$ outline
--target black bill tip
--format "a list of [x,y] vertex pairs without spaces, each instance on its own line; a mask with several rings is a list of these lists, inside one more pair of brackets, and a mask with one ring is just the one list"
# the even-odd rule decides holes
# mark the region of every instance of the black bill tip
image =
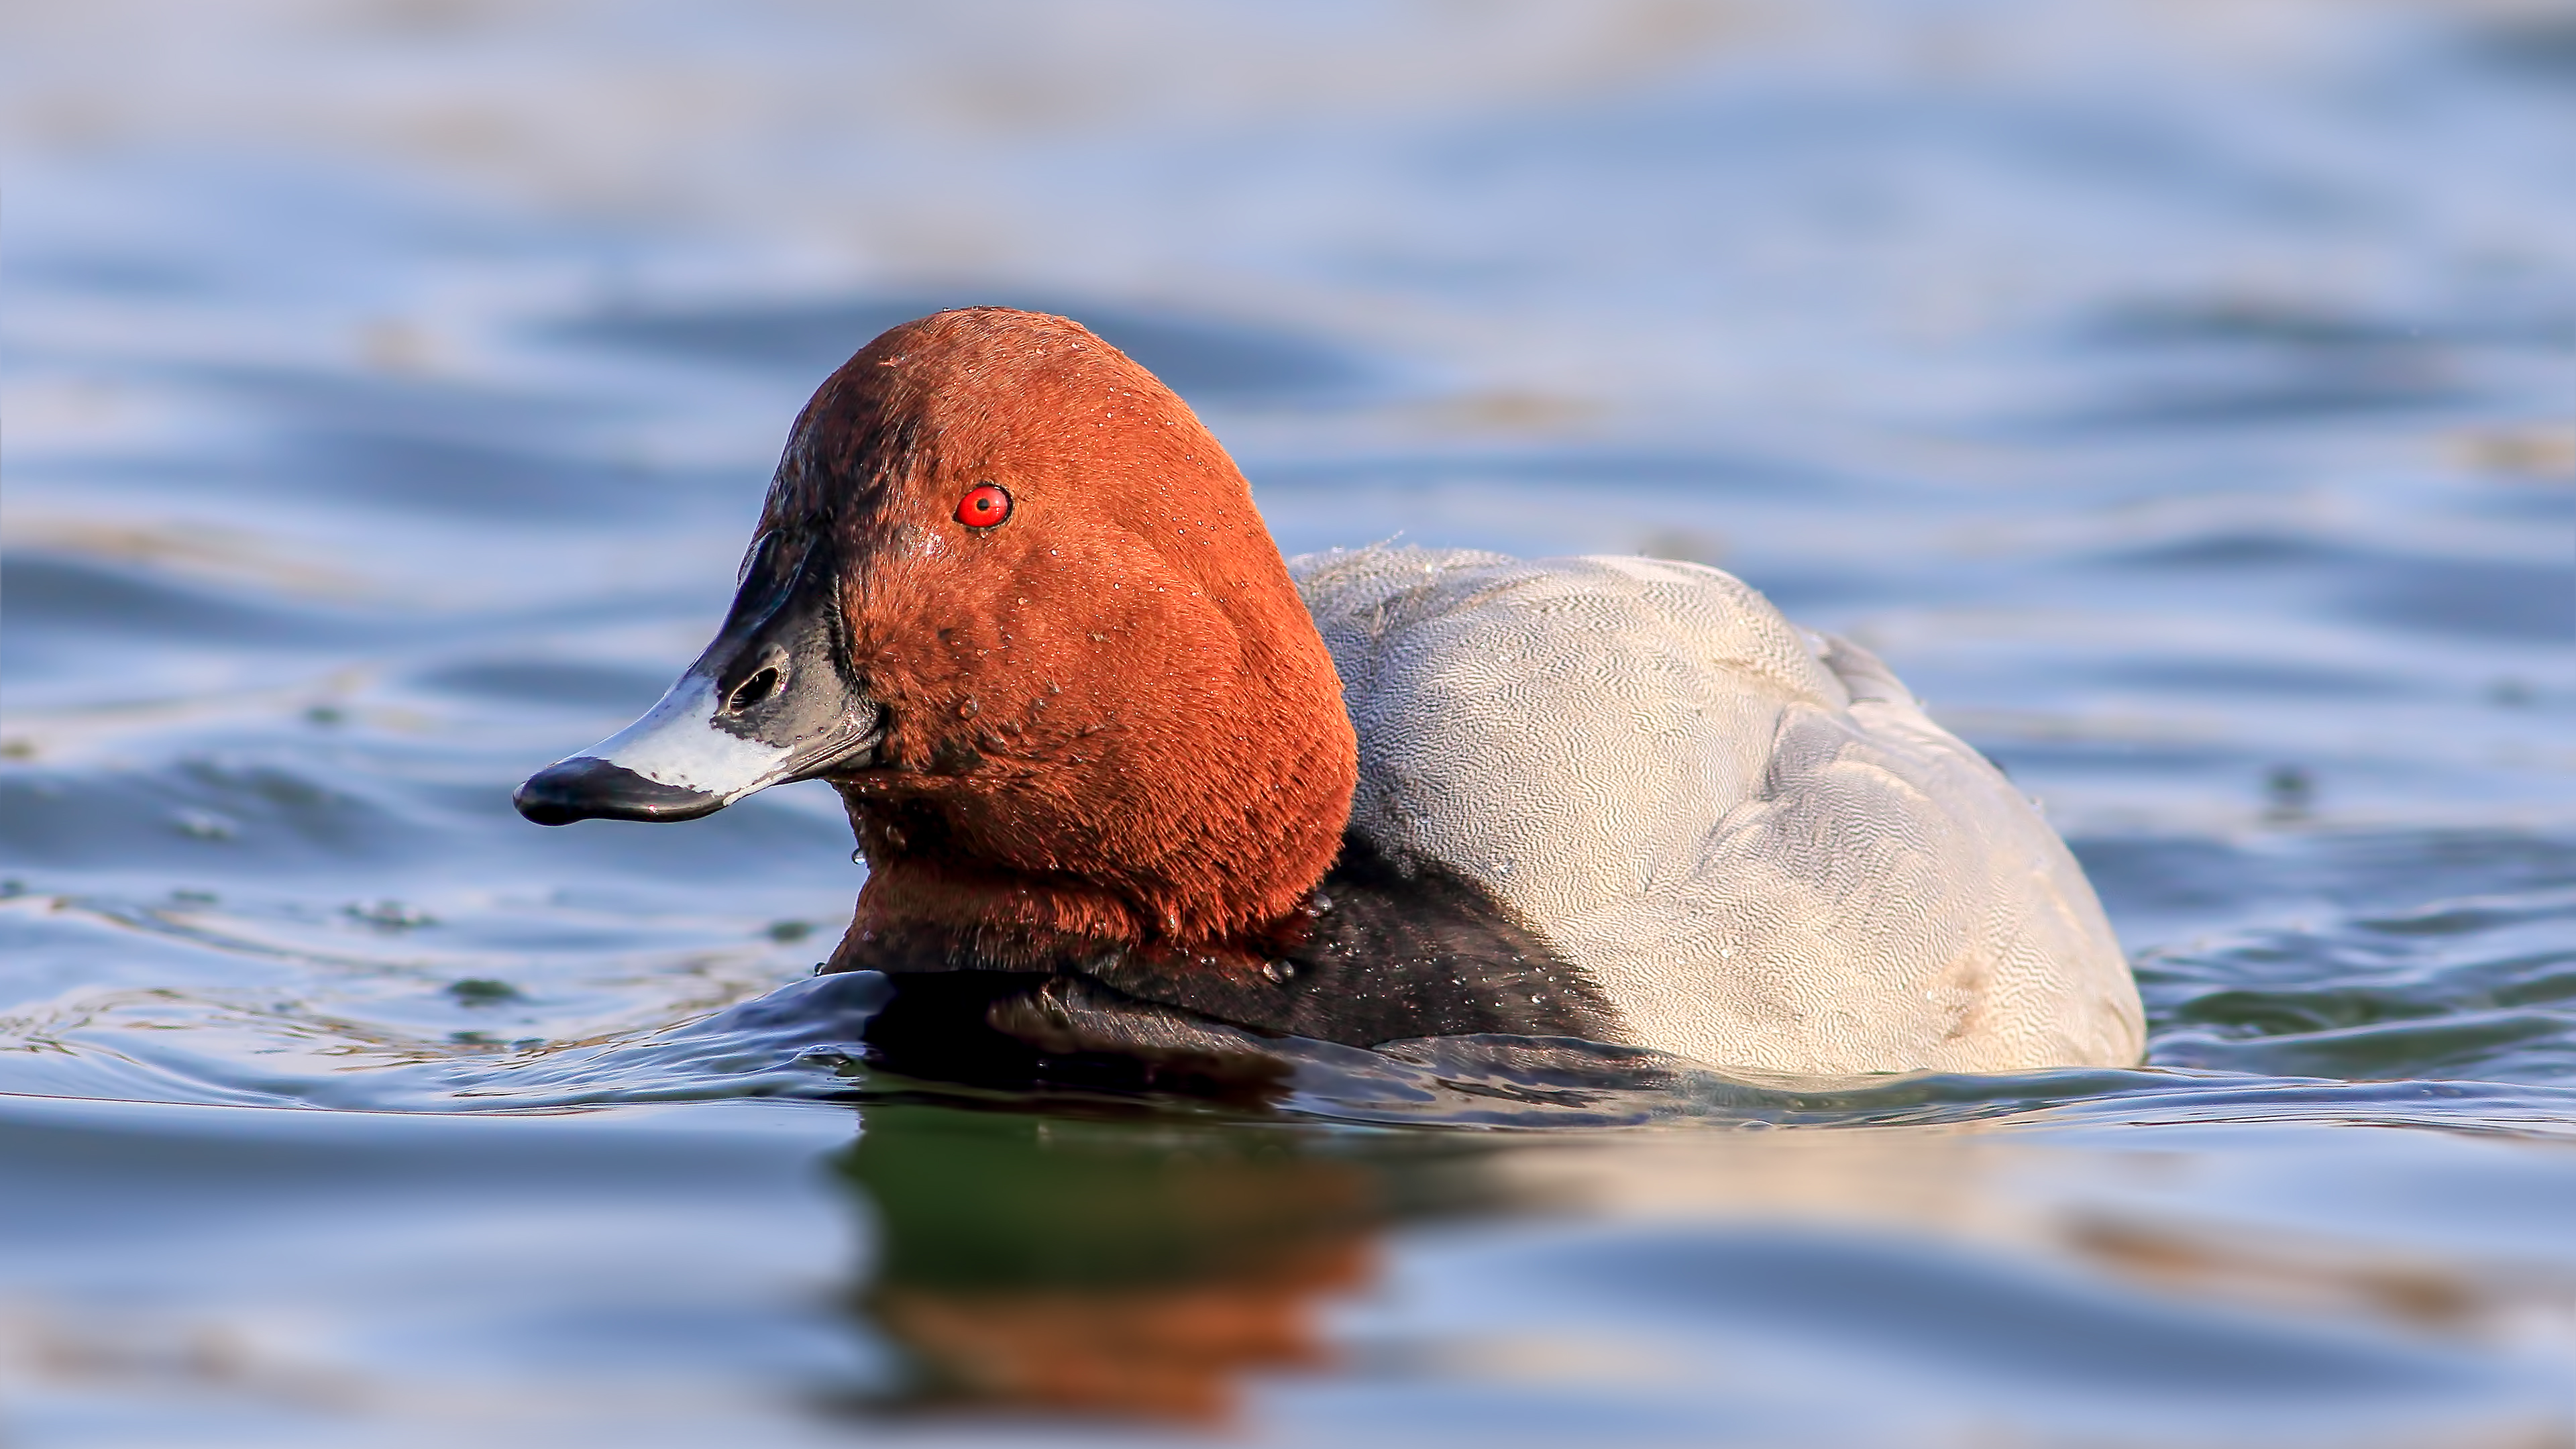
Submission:
[[593,818],[663,822],[696,819],[721,809],[726,802],[722,796],[657,782],[606,760],[591,756],[576,756],[549,767],[524,781],[513,797],[518,813],[535,824],[555,826]]

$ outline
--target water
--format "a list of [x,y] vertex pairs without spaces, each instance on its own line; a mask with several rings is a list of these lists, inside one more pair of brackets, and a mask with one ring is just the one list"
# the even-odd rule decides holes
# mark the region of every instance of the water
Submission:
[[[0,11],[7,569],[0,576],[0,1437],[13,1444],[1329,1442],[2522,1446],[2576,1441],[2576,679],[2576,29],[2546,7],[2281,5],[948,6],[916,14],[753,4],[252,3]],[[1639,549],[1724,563],[1809,622],[1857,636],[2043,803],[2092,871],[2147,990],[2154,1058],[2137,1072],[1759,1083],[1627,1054],[1549,1061],[1495,1040],[1391,1057],[1313,1049],[1279,1109],[969,1095],[869,1075],[848,1053],[868,983],[809,980],[860,880],[834,800],[793,786],[684,827],[526,827],[509,785],[647,705],[709,633],[786,422],[820,374],[885,323],[960,301],[1012,301],[1081,315],[1173,382],[1236,452],[1290,551],[1390,537],[1528,553]]]

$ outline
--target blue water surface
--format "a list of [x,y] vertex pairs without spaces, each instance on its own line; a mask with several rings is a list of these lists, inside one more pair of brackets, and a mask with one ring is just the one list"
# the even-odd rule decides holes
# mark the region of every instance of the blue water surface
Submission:
[[[39,1446],[996,1443],[2520,1446],[2576,1443],[2576,187],[2576,26],[2546,6],[2334,3],[1348,5],[647,3],[225,0],[0,14],[0,402],[0,1441]],[[2045,807],[2086,863],[2140,972],[2154,1043],[2139,1070],[1761,1082],[1631,1053],[1537,1066],[1505,1040],[1384,1054],[1311,1046],[1277,1109],[965,1092],[870,1074],[852,1049],[873,983],[811,978],[861,880],[831,793],[789,786],[684,827],[527,827],[509,787],[647,706],[712,630],[785,427],[816,380],[878,329],[935,307],[987,301],[1074,314],[1166,377],[1235,452],[1287,551],[1376,541],[1699,558],[1869,647]]]

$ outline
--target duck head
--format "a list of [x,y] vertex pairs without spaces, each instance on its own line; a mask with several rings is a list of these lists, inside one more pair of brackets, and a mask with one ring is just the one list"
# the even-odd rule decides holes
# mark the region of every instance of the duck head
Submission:
[[950,964],[1041,965],[1072,952],[1156,943],[1193,951],[1259,933],[1290,916],[1338,855],[1356,775],[1356,746],[1333,665],[1234,464],[1187,407],[1148,372],[1071,320],[1002,308],[944,312],[888,330],[825,381],[796,421],[743,567],[736,600],[715,640],[657,706],[623,732],[530,778],[517,793],[519,811],[536,822],[695,819],[774,783],[823,777],[842,793],[870,871],[841,964],[866,943],[900,938],[928,944]]

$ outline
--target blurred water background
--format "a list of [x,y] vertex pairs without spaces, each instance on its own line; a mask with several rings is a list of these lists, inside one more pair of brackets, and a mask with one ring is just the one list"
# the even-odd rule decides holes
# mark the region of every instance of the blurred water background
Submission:
[[[0,704],[0,1443],[17,1446],[991,1443],[2537,1446],[2576,1442],[2576,14],[2562,5],[2271,0],[837,4],[808,0],[100,0],[0,5],[0,379],[7,431]],[[937,306],[993,300],[1072,313],[1162,372],[1236,453],[1286,550],[1375,541],[1700,558],[1870,646],[2043,804],[2089,866],[2148,990],[2155,1048],[2144,1071],[1840,1083],[1528,1080],[1491,1061],[1314,1052],[1283,1112],[975,1098],[870,1077],[848,1054],[865,985],[800,981],[843,924],[860,875],[829,792],[794,786],[685,827],[527,827],[509,787],[647,705],[711,633],[787,421],[820,376],[881,327]]]

